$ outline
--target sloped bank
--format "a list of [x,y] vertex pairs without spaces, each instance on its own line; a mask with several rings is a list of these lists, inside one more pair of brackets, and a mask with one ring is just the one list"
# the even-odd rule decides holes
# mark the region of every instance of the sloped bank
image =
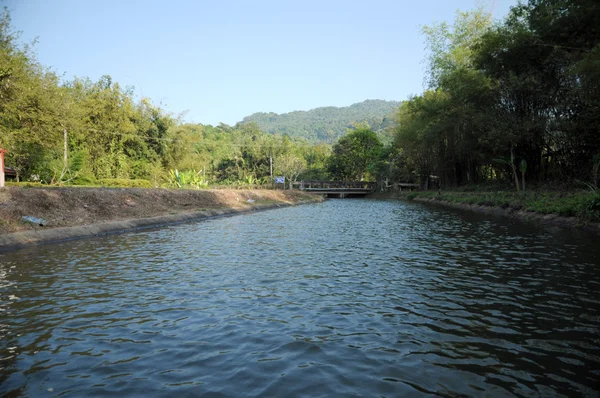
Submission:
[[391,192],[374,195],[377,197],[408,200],[446,207],[474,211],[488,214],[504,216],[543,223],[561,227],[578,228],[600,233],[600,210],[595,195],[588,192],[579,192],[566,194],[558,192],[530,192],[525,199],[521,194],[502,192],[493,193],[487,192],[474,193],[470,192],[456,192],[448,191],[441,193],[428,191],[424,192]]
[[[322,201],[322,197],[296,191],[246,190],[189,190],[98,188],[34,188],[8,187],[0,190],[0,252],[34,245],[131,231],[263,210],[280,207]],[[22,220],[23,215],[45,219],[46,226],[36,225]]]

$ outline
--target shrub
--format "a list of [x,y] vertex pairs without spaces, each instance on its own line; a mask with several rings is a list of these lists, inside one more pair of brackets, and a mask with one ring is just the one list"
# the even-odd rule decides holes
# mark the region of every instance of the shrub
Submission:
[[142,179],[102,179],[97,181],[101,186],[106,187],[129,188],[153,188],[153,184],[150,181]]
[[80,186],[92,186],[97,184],[97,183],[96,179],[92,176],[77,176],[76,178],[71,181],[71,185]]
[[22,182],[6,181],[5,184],[7,186],[16,186],[28,188],[34,187],[38,187],[49,186],[39,182]]
[[585,203],[585,209],[591,211],[600,211],[600,193],[596,194],[586,199]]
[[169,185],[174,188],[190,188],[199,189],[208,187],[208,182],[201,176],[201,172],[197,172],[194,170],[179,171],[176,169],[169,171]]

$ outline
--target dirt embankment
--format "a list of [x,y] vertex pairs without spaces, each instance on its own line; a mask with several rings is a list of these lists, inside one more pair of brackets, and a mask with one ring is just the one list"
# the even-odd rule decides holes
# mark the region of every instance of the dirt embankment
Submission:
[[[29,244],[75,238],[81,236],[96,235],[206,218],[221,215],[288,205],[322,201],[320,197],[297,191],[261,190],[183,190],[104,188],[37,188],[5,187],[0,190],[0,247],[24,246]],[[44,219],[47,225],[41,226],[23,220],[24,215]]]

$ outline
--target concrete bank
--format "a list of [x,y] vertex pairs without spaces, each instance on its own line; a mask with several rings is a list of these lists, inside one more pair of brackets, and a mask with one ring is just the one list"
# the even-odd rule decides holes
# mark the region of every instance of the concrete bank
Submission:
[[215,209],[186,213],[136,219],[122,220],[67,227],[61,227],[46,229],[27,230],[0,235],[0,252],[11,251],[32,246],[55,243],[79,239],[117,234],[185,223],[202,221],[222,217],[244,214],[278,208],[310,203],[315,203],[320,200],[304,201],[293,204],[288,203],[270,204],[260,204],[245,208],[233,208]]
[[[218,217],[299,204],[323,201],[321,197],[299,191],[218,189],[208,190],[191,190],[123,188],[77,187],[8,187],[0,189],[0,251],[12,250],[16,248],[93,236],[98,236]],[[41,220],[42,226],[30,222],[36,218]]]
[[471,204],[454,203],[430,198],[422,198],[416,197],[412,199],[401,198],[403,199],[451,208],[474,211],[487,214],[504,216],[516,218],[524,220],[534,221],[549,225],[572,228],[579,228],[593,232],[600,233],[600,223],[582,223],[577,217],[566,217],[553,214],[543,214],[520,210],[508,209],[504,209],[500,207],[486,206]]

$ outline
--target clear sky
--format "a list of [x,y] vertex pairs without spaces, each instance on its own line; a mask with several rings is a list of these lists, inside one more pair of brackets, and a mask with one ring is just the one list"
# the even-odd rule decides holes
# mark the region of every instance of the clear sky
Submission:
[[[67,79],[77,76],[96,80],[105,73],[124,86],[134,86],[138,96],[148,97],[175,115],[185,111],[185,120],[202,124],[234,123],[255,112],[286,112],[311,109],[321,106],[345,106],[368,99],[402,100],[423,90],[424,46],[419,26],[445,21],[452,22],[457,9],[465,11],[475,8],[477,0],[292,0],[246,1],[204,0],[4,0],[12,15],[14,27],[22,32],[22,41],[29,42],[37,37],[39,41],[36,47],[39,61]],[[516,0],[496,0],[492,10],[495,19],[503,18]],[[494,0],[484,0],[483,4],[491,9]]]

